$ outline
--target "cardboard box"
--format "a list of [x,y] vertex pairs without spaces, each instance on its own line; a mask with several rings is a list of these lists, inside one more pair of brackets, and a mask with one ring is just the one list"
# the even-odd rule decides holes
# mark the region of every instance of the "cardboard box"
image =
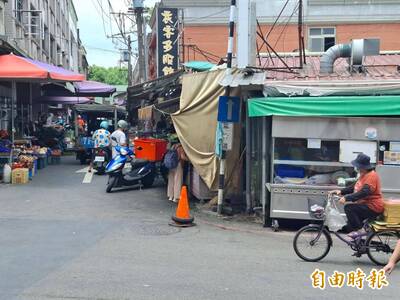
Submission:
[[24,184],[29,182],[29,169],[25,168],[20,168],[12,170],[12,184]]
[[400,152],[388,151],[384,151],[384,164],[387,165],[400,165]]
[[400,200],[389,200],[384,202],[384,218],[385,222],[390,223],[400,223]]

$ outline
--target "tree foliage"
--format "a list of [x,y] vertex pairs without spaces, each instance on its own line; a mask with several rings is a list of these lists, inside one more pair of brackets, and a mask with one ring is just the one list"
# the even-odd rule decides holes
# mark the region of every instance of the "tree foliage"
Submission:
[[88,80],[96,81],[101,82],[112,85],[127,85],[128,83],[128,72],[127,68],[111,67],[107,68],[99,66],[93,65],[89,67]]

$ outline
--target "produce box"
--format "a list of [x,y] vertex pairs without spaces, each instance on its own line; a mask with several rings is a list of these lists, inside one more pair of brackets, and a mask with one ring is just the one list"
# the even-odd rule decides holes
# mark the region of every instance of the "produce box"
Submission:
[[62,154],[61,150],[57,149],[51,151],[51,155],[52,157],[57,156],[61,156]]
[[149,138],[141,138],[143,139],[138,139],[134,140],[135,152],[135,156],[136,158],[145,159],[151,161],[161,161],[167,149],[167,143],[169,143],[165,140]]
[[12,170],[12,184],[24,184],[28,182],[29,182],[29,169],[25,168],[20,168]]
[[400,223],[400,200],[389,200],[384,202],[384,218],[385,222],[392,223]]

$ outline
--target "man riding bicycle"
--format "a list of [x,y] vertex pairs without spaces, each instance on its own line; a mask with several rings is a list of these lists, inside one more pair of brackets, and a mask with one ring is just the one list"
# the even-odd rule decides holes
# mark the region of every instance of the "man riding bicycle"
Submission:
[[351,232],[348,236],[354,239],[365,234],[365,233],[362,229],[364,219],[374,219],[378,216],[383,213],[384,209],[380,179],[374,168],[370,163],[370,157],[362,153],[360,153],[355,160],[351,162],[357,172],[360,176],[355,184],[340,190],[335,190],[328,193],[342,196],[338,203],[345,204],[344,208],[348,221],[347,227]]

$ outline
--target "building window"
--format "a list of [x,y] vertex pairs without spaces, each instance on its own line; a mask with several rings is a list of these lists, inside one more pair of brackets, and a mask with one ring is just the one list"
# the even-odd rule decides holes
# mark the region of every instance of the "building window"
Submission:
[[15,2],[15,6],[16,10],[15,13],[16,19],[20,22],[22,22],[22,11],[24,6],[23,4],[23,0],[16,0]]
[[322,27],[315,28],[317,27],[309,28],[309,37],[308,41],[309,43],[308,47],[309,51],[314,52],[324,52],[330,48],[331,47],[335,45],[336,41],[336,31],[334,27],[326,27],[320,28]]

